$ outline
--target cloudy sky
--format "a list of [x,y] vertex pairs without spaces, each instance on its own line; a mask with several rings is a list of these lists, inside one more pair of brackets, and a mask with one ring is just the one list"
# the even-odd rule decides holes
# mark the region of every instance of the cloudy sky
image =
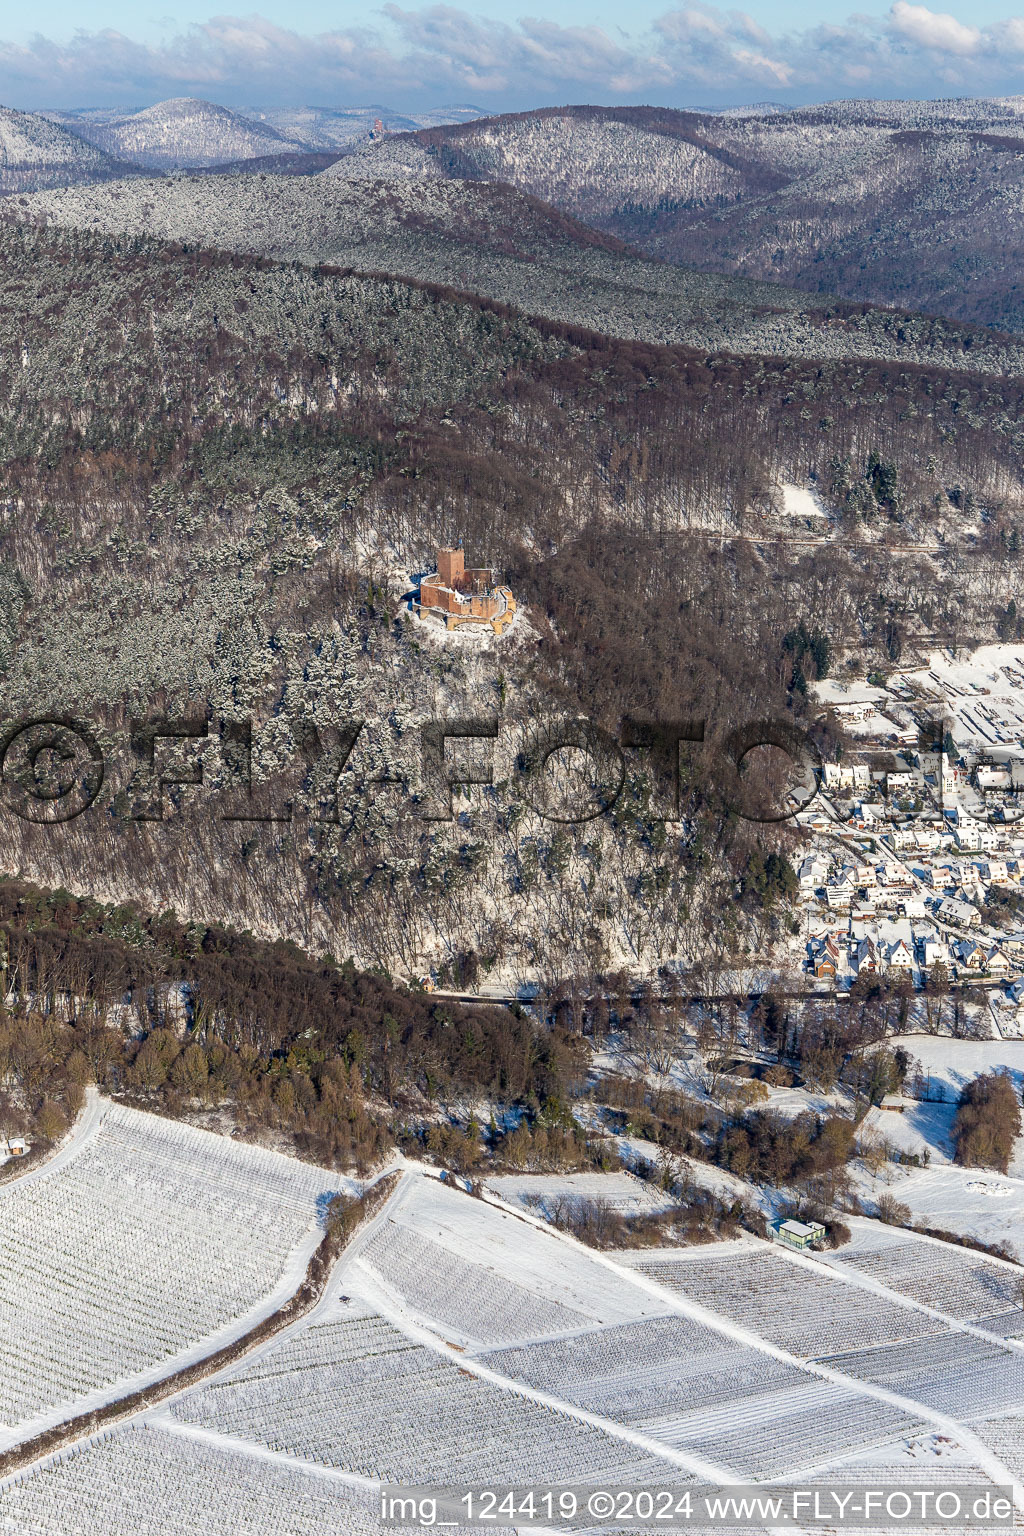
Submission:
[[794,104],[843,96],[941,96],[1024,92],[1024,2],[1017,13],[995,0],[956,0],[951,10],[898,0],[887,8],[852,11],[840,0],[810,5],[794,0],[752,0],[747,8],[723,8],[695,0],[673,9],[655,0],[546,0],[543,6],[517,0],[472,0],[469,5],[398,3],[329,5],[323,0],[265,0],[257,14],[212,14],[202,0],[171,0],[168,12],[131,0],[38,0],[37,4],[0,14],[0,102],[17,107],[146,105],[169,96],[200,95],[231,105],[355,105],[382,102],[396,109],[468,102],[492,111],[566,102],[646,102],[679,107],[769,101]]

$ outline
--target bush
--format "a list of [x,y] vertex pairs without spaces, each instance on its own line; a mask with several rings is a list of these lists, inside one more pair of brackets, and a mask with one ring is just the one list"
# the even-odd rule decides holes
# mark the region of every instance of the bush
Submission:
[[558,1229],[569,1233],[588,1246],[600,1249],[620,1247],[624,1245],[629,1229],[626,1220],[607,1200],[600,1197],[591,1198],[566,1194],[542,1200],[547,1219]]
[[906,1226],[910,1223],[912,1214],[909,1207],[888,1194],[884,1194],[879,1197],[876,1207],[876,1214],[878,1219],[888,1224],[902,1226]]
[[787,1088],[791,1087],[794,1081],[792,1071],[780,1064],[773,1064],[764,1072],[764,1081],[773,1087]]

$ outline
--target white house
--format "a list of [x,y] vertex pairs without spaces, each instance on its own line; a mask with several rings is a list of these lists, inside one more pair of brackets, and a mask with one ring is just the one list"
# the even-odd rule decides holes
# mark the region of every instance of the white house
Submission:
[[798,879],[801,889],[806,891],[815,889],[824,884],[827,872],[827,868],[823,860],[809,856],[802,861],[798,873]]
[[957,846],[962,850],[972,852],[982,850],[981,826],[977,821],[965,819],[958,824],[954,835]]
[[893,944],[889,946],[886,958],[886,963],[889,969],[911,972],[914,967],[914,959],[911,949],[903,939],[899,939]]
[[851,952],[850,959],[851,967],[857,975],[865,972],[873,974],[878,970],[876,948],[872,940],[864,937]]
[[953,866],[948,864],[938,864],[932,866],[926,873],[926,877],[933,889],[940,891],[953,889],[957,883],[955,870]]
[[822,774],[825,787],[830,790],[857,789],[867,789],[870,783],[869,770],[867,764],[838,764],[825,762],[822,766]]
[[919,939],[923,968],[928,971],[937,963],[948,965],[950,956],[947,944],[935,934],[926,934]]
[[991,824],[973,819],[964,819],[956,828],[954,835],[957,847],[965,851],[990,851],[997,847],[1000,839],[995,828]]
[[1009,768],[1002,765],[986,764],[977,766],[975,773],[975,781],[979,789],[1009,789],[1011,785],[1011,776]]
[[853,902],[856,892],[856,887],[847,875],[843,874],[826,886],[826,899],[830,908],[839,909],[848,909]]
[[938,904],[936,909],[939,916],[957,926],[966,927],[980,926],[980,913],[972,904],[952,897],[945,897]]

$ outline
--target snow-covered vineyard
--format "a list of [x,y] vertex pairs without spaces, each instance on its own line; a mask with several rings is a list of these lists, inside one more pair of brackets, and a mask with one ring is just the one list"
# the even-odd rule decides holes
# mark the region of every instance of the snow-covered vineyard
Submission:
[[[1013,1317],[1024,1326],[1017,1267],[859,1218],[850,1245],[824,1256],[793,1253],[748,1237],[687,1249],[592,1252],[499,1197],[476,1198],[407,1164],[392,1197],[358,1229],[313,1309],[199,1383],[12,1473],[0,1485],[0,1531],[7,1536],[241,1536],[255,1530],[277,1536],[377,1535],[377,1484],[604,1483],[675,1485],[793,1479],[1009,1485],[1024,1474],[1024,1350]],[[25,1402],[69,1412],[92,1387],[122,1396],[121,1382],[159,1360],[211,1352],[203,1343],[287,1281],[320,1230],[316,1205],[338,1183],[314,1169],[151,1117],[95,1103],[72,1141],[49,1166],[1,1191],[4,1334],[16,1343],[3,1384],[15,1441],[29,1435]],[[45,1220],[51,1263],[28,1233]]]
[[91,1408],[212,1351],[261,1310],[272,1311],[295,1289],[319,1237],[318,1201],[345,1182],[332,1174],[158,1117],[101,1102],[93,1105],[66,1156],[0,1190],[0,1336],[4,1340],[0,1392],[0,1448],[26,1432]]
[[[382,1531],[375,1485],[609,1482],[655,1485],[821,1478],[1009,1484],[1024,1473],[1024,1318],[1015,1267],[860,1219],[852,1241],[833,1256],[798,1255],[748,1237],[696,1248],[593,1253],[504,1200],[474,1198],[409,1166],[385,1206],[359,1229],[314,1309],[199,1385],[15,1472],[0,1487],[0,1532],[22,1535],[239,1536],[257,1529],[275,1536]],[[15,1342],[3,1384],[11,1422],[26,1421],[25,1404],[68,1410],[99,1384],[118,1397],[121,1379],[204,1341],[271,1292],[319,1230],[315,1207],[336,1182],[314,1169],[145,1115],[95,1103],[77,1135],[50,1166],[2,1191],[5,1336]],[[54,1266],[30,1231],[42,1221]]]
[[176,1436],[164,1430],[141,1427],[112,1435],[5,1488],[0,1501],[0,1530],[5,1533],[82,1531],[132,1536],[174,1536],[184,1533],[224,1536],[250,1531],[269,1536],[325,1536],[343,1531],[350,1536],[375,1536],[382,1530],[370,1492],[321,1476],[312,1476],[274,1460],[259,1460],[231,1446]]

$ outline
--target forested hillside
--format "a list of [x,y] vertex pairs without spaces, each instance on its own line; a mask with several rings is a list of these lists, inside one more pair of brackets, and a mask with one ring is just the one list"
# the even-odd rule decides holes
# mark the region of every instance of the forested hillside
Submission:
[[553,108],[395,137],[337,165],[335,173],[481,179],[507,182],[551,202],[580,219],[670,261],[786,283],[804,290],[917,309],[1005,329],[1024,329],[1024,300],[1018,279],[1024,242],[1021,208],[1024,155],[1021,97],[1002,100],[912,103],[843,102],[771,114],[704,115],[647,108]]
[[14,200],[1,211],[13,219],[123,235],[140,234],[315,265],[325,263],[439,283],[516,306],[532,314],[620,337],[739,354],[830,359],[859,358],[934,364],[956,371],[1015,374],[1024,371],[1024,347],[1009,337],[992,337],[980,329],[860,304],[826,303],[777,284],[707,274],[649,258],[527,194],[502,184],[336,176],[337,164],[325,174],[307,177],[243,174],[130,181],[97,188],[72,188]]
[[119,158],[103,151],[67,129],[38,115],[0,107],[0,196],[43,188],[95,183],[134,174],[135,168],[125,157]]
[[[861,360],[789,361],[622,342],[437,288],[144,240],[6,224],[0,310],[8,346],[0,379],[2,708],[9,717],[71,714],[90,723],[108,759],[102,791],[81,817],[55,827],[4,814],[9,867],[46,883],[296,938],[311,948],[411,971],[431,964],[460,979],[499,963],[507,974],[583,975],[674,958],[704,968],[768,944],[786,915],[772,887],[744,876],[789,834],[731,817],[699,759],[686,783],[682,820],[663,823],[642,754],[633,755],[615,810],[572,826],[538,816],[518,777],[521,743],[540,719],[583,712],[616,736],[624,715],[707,718],[710,738],[767,713],[803,719],[808,659],[795,668],[789,637],[799,617],[837,648],[855,642],[868,665],[923,636],[987,636],[1014,589],[1024,382],[997,353],[991,374]],[[402,574],[427,567],[439,542],[458,540],[504,571],[527,615],[507,642],[450,648],[431,642],[400,604]],[[461,715],[501,717],[492,789],[477,791],[452,822],[429,820],[422,726]],[[780,479],[813,476],[834,514],[838,536],[803,551],[774,540],[766,520]],[[204,763],[204,785],[161,792],[128,740],[135,720],[164,715],[202,725],[204,738],[170,750],[180,780]],[[234,775],[226,745],[251,721],[253,797],[222,819]]]
[[0,1117],[8,1135],[16,1129],[56,1141],[79,1107],[87,1080],[135,1104],[177,1116],[204,1105],[214,1125],[224,1105],[232,1122],[254,1138],[277,1134],[287,1146],[321,1165],[368,1168],[379,1158],[409,1110],[432,1119],[439,1103],[481,1092],[538,1107],[575,1087],[583,1061],[582,1046],[559,1027],[541,1033],[525,1015],[485,1005],[473,1009],[394,986],[385,978],[304,954],[292,944],[264,942],[219,926],[182,922],[167,910],[158,916],[0,879],[0,974],[9,1003],[0,1006]]

